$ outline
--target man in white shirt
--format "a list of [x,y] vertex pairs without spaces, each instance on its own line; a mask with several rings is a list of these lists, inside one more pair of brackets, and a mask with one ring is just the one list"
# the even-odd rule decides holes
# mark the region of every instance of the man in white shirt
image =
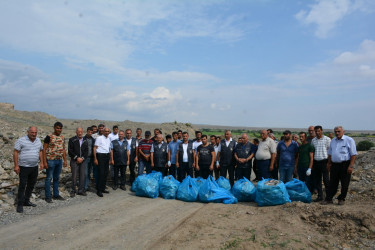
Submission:
[[255,157],[257,162],[257,166],[258,174],[260,180],[263,178],[268,179],[266,178],[271,178],[271,173],[274,169],[274,166],[276,154],[276,143],[268,136],[267,132],[268,131],[264,129],[262,130],[261,131],[261,139],[258,146]]
[[314,158],[312,173],[313,183],[318,192],[318,197],[313,202],[318,202],[323,200],[322,181],[323,176],[323,181],[325,188],[326,194],[328,194],[329,182],[329,172],[327,168],[329,146],[331,142],[331,139],[323,134],[322,126],[319,125],[314,127],[316,137],[312,139],[311,144],[315,147]]
[[110,150],[110,146],[111,142],[109,137],[108,137],[110,132],[109,128],[104,128],[103,131],[103,135],[99,136],[95,141],[94,150],[93,149],[94,155],[94,162],[98,167],[98,183],[96,189],[97,187],[97,194],[99,197],[103,197],[103,193],[109,193],[109,192],[105,190],[106,185],[106,181],[108,174],[109,170]]
[[188,174],[191,177],[193,177],[193,169],[195,166],[195,152],[193,148],[193,143],[189,140],[189,136],[188,132],[182,132],[183,142],[179,144],[178,150],[176,156],[176,164],[178,175],[178,179],[181,183],[182,182]]
[[344,130],[342,126],[338,126],[334,128],[334,132],[336,136],[331,142],[328,152],[328,162],[327,167],[330,172],[330,180],[328,192],[324,204],[333,203],[332,198],[336,195],[338,187],[339,182],[341,182],[341,194],[337,197],[338,201],[338,205],[345,205],[345,199],[347,194],[351,176],[354,166],[355,160],[357,155],[356,146],[354,140],[350,137],[344,135]]
[[[114,125],[112,131],[109,135],[108,137],[109,137],[111,142],[118,139],[119,137],[118,133],[119,129],[117,125]],[[114,167],[111,163],[109,166],[112,180],[114,181]]]

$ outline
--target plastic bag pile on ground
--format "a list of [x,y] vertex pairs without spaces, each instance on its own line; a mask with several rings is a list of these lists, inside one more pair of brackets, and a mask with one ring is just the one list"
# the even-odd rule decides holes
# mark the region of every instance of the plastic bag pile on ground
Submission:
[[138,176],[134,182],[131,189],[138,196],[156,198],[160,195],[165,199],[176,199],[188,202],[194,202],[199,201],[205,203],[211,202],[229,204],[236,204],[238,201],[243,202],[249,202],[254,201],[260,206],[271,206],[284,204],[293,201],[299,201],[307,203],[311,203],[311,195],[305,183],[296,179],[285,184],[281,181],[270,179],[264,179],[258,182],[257,187],[250,181],[245,178],[240,179],[234,185],[232,189],[228,180],[222,177],[215,181],[211,175],[206,180],[200,177],[196,178],[192,178],[188,175],[181,183],[170,175],[163,178],[160,172],[153,171],[152,173],[145,175]]

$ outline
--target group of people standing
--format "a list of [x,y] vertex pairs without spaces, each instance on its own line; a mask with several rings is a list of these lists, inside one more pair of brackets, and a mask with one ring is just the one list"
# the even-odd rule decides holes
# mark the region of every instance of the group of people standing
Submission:
[[[322,126],[310,126],[307,133],[303,132],[299,133],[299,141],[293,136],[289,130],[284,131],[283,136],[278,143],[271,130],[261,130],[260,139],[254,139],[252,144],[246,133],[242,134],[237,141],[233,139],[230,130],[226,130],[223,139],[214,135],[208,136],[197,130],[195,134],[195,139],[191,140],[188,133],[180,130],[166,136],[166,141],[160,129],[155,129],[153,138],[150,131],[146,131],[142,139],[142,129],[138,128],[134,138],[131,129],[119,130],[118,126],[112,126],[112,132],[102,124],[88,127],[85,135],[82,127],[76,128],[76,135],[68,140],[68,153],[72,175],[72,184],[70,196],[81,195],[85,196],[88,191],[92,172],[96,188],[96,194],[100,197],[109,192],[107,188],[107,179],[109,172],[113,181],[112,188],[126,190],[126,170],[129,166],[129,185],[133,183],[137,174],[149,173],[154,170],[161,172],[163,176],[170,175],[181,181],[187,176],[208,178],[211,174],[217,178],[221,176],[228,178],[232,187],[235,181],[244,177],[250,180],[252,169],[256,175],[255,181],[264,178],[279,179],[286,183],[296,176],[307,184],[311,192],[317,191],[318,196],[315,201],[323,201],[322,178],[326,189],[325,204],[330,204],[337,191],[339,181],[341,181],[341,193],[338,199],[340,205],[344,204],[356,155],[357,155],[354,140],[344,134],[342,126],[335,127],[334,131],[336,136],[333,140],[323,134]],[[39,162],[41,170],[46,168],[45,191],[45,199],[49,204],[54,200],[65,200],[59,193],[59,180],[62,167],[67,167],[67,156],[65,146],[65,138],[61,133],[64,125],[60,122],[55,122],[53,133],[45,137],[43,144],[37,136],[37,127],[28,127],[27,135],[18,139],[14,147],[14,170],[19,175],[20,181],[18,195],[17,212],[23,213],[23,206],[37,206],[29,201],[37,179]],[[51,181],[53,185],[53,192],[51,195]]]

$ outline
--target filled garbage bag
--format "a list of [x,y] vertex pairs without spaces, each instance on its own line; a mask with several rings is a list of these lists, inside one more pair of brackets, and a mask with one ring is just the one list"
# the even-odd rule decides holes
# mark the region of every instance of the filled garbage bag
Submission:
[[198,188],[199,191],[199,189],[205,182],[207,180],[201,177],[196,177],[198,178],[193,178],[193,182],[194,180],[196,184]]
[[156,171],[153,171],[147,175],[153,178],[158,181],[159,185],[162,183],[163,177],[161,172]]
[[308,188],[304,182],[297,179],[293,179],[293,180],[286,183],[285,186],[289,195],[291,201],[300,201],[306,203],[311,203],[312,199],[312,197],[311,193]]
[[139,176],[134,180],[132,184],[131,189],[132,192],[136,192],[138,183],[140,177],[144,175],[141,175]]
[[247,178],[243,177],[243,178],[239,180],[233,185],[232,192],[235,197],[241,202],[245,202],[254,201],[256,197],[256,189],[255,187]]
[[157,198],[159,195],[159,183],[157,179],[152,176],[148,175],[143,175],[138,177],[138,181],[136,189],[136,195],[139,196],[153,198]]
[[167,175],[169,176],[164,177],[160,186],[160,192],[161,196],[165,199],[176,199],[177,191],[180,184],[180,182],[175,179],[172,175]]
[[206,203],[210,201],[207,200],[212,197],[215,194],[211,191],[214,190],[212,189],[219,188],[218,184],[213,180],[212,176],[209,176],[200,187],[198,193],[199,193],[198,197],[199,201]]
[[188,202],[192,202],[197,201],[198,197],[198,188],[195,181],[189,176],[187,176],[179,186],[178,188],[177,195],[177,199],[180,200]]
[[221,202],[225,204],[234,204],[238,203],[238,201],[237,199],[230,191],[223,188],[218,187],[211,190],[212,194],[207,200],[209,201],[207,202]]
[[256,201],[258,204],[258,206],[269,206],[285,204],[285,203],[290,202],[289,195],[286,189],[285,184],[281,181],[270,179],[262,179],[264,180],[258,182],[256,190]]
[[230,191],[231,190],[231,186],[229,180],[222,176],[220,176],[216,181],[216,182],[219,186],[220,187]]

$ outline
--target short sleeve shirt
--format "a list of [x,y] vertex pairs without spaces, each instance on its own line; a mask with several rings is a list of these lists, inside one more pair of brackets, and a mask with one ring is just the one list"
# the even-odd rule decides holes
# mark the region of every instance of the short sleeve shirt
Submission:
[[97,148],[96,152],[99,153],[109,153],[110,151],[110,146],[111,142],[109,137],[106,137],[103,135],[97,138],[95,142],[95,145]]
[[314,160],[321,161],[319,160],[324,160],[328,158],[328,151],[331,141],[330,137],[324,136],[322,138],[318,139],[317,137],[313,138],[311,144],[314,146],[315,150],[314,156]]
[[300,144],[298,152],[299,150],[298,166],[308,166],[310,162],[310,153],[315,151],[314,146],[309,143],[305,143],[307,144]]
[[356,155],[357,155],[356,146],[354,141],[351,137],[344,135],[343,135],[341,139],[337,139],[337,137],[334,138],[331,142],[330,147],[328,151],[328,154],[332,156],[331,157],[332,162],[337,163],[341,163],[341,162],[350,160],[351,156]]
[[279,142],[277,146],[277,151],[280,152],[280,156],[279,161],[280,168],[285,167],[294,167],[295,163],[295,156],[297,152],[298,154],[298,144],[294,141],[292,140],[289,146],[287,147],[284,141]]
[[210,165],[212,161],[212,157],[211,153],[215,151],[214,150],[213,146],[209,144],[209,145],[204,147],[203,145],[199,145],[197,149],[197,151],[199,154],[199,165]]
[[176,155],[179,147],[179,144],[183,143],[180,140],[175,141],[177,142],[171,141],[168,145],[168,149],[171,153],[171,164],[176,164]]
[[39,154],[43,149],[43,148],[42,144],[39,138],[37,138],[33,141],[30,140],[28,136],[25,136],[18,139],[14,147],[15,150],[19,151],[19,157],[18,162],[19,166],[26,167],[34,167],[38,165],[39,159]]
[[64,136],[60,135],[58,136],[53,134],[45,137],[44,142],[46,144],[48,144],[48,146],[46,150],[46,156],[47,160],[58,160],[63,158],[64,153],[65,149],[64,144],[65,144],[65,140]]
[[258,160],[267,160],[271,159],[271,154],[276,153],[276,144],[271,138],[267,137],[267,138],[264,142],[262,139],[259,143],[258,148],[256,152],[255,157]]

